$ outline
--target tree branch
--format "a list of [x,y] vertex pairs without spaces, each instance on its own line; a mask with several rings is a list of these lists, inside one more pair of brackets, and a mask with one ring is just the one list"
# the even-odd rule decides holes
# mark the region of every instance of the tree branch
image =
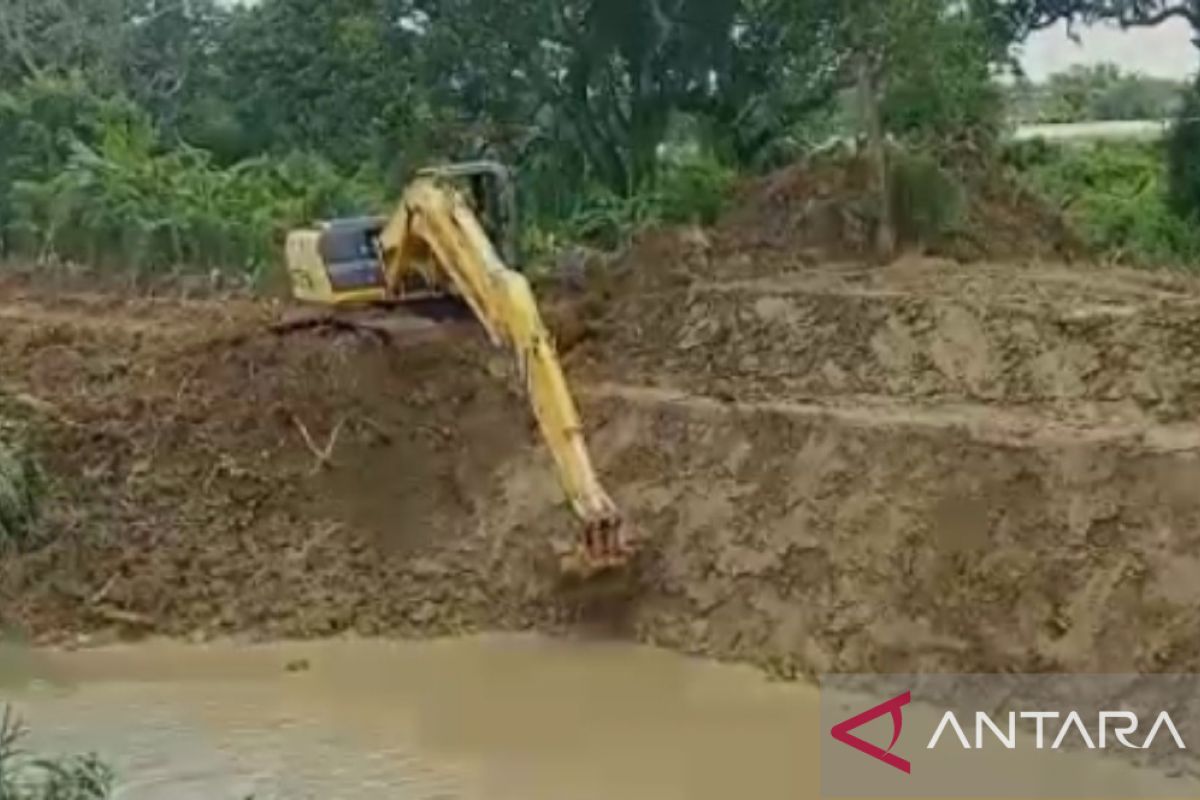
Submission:
[[1195,7],[1186,0],[1168,0],[1156,9],[1157,1],[1149,7],[1143,2],[1130,3],[1126,0],[1119,0],[1115,3],[1095,0],[1036,0],[1032,3],[1019,5],[1016,15],[1023,18],[1021,27],[1030,32],[1047,29],[1064,20],[1068,22],[1081,21],[1088,24],[1103,20],[1116,22],[1121,28],[1154,27],[1177,17],[1186,20],[1193,28],[1200,29],[1200,8]]
[[13,1],[7,11],[0,10],[0,40],[5,44],[5,48],[15,54],[27,74],[26,77],[36,79],[43,76],[44,72],[32,58],[25,29],[29,26],[28,13],[24,6]]
[[1183,18],[1194,28],[1200,28],[1200,15],[1183,6],[1164,8],[1151,14],[1141,10],[1136,10],[1132,16],[1127,16],[1123,14],[1116,19],[1123,28],[1134,27],[1155,27],[1173,18]]

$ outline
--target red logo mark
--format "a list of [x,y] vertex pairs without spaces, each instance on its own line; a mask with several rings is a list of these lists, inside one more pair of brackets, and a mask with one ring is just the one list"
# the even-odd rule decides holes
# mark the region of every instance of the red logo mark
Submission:
[[[911,773],[911,763],[890,752],[900,737],[903,723],[902,708],[911,702],[911,692],[906,692],[901,695],[889,700],[834,726],[831,732],[834,739],[907,774]],[[863,740],[849,732],[890,713],[893,725],[893,737],[886,750]]]

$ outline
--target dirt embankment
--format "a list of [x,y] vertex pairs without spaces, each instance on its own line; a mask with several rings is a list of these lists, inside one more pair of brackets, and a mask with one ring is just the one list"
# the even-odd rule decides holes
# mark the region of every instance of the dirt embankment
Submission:
[[1163,421],[1195,419],[1200,411],[1200,299],[1193,284],[1180,278],[1038,266],[957,264],[910,258],[884,270],[856,265],[814,268],[775,277],[735,281],[696,281],[684,288],[637,293],[610,305],[586,351],[595,357],[597,375],[629,382],[748,400],[784,399],[835,403],[847,396],[869,395],[909,403],[966,402],[1071,417],[1098,424],[1111,419],[1147,416]]
[[[647,294],[618,291],[567,360],[602,477],[628,516],[646,535],[646,551],[621,601],[604,606],[604,621],[620,633],[694,652],[750,660],[787,675],[825,670],[1187,670],[1200,668],[1195,632],[1200,616],[1200,426],[1196,426],[1196,284],[1121,272],[910,261],[885,269],[827,266],[755,280],[694,280]],[[575,531],[506,360],[468,328],[434,341],[333,329],[274,331],[278,309],[241,301],[116,301],[108,295],[47,295],[9,288],[0,300],[0,359],[7,408],[32,420],[53,484],[45,549],[0,561],[0,617],[47,640],[112,629],[182,635],[320,636],[339,633],[426,635],[492,628],[560,630],[594,619],[595,607],[557,588],[549,542]]]
[[53,545],[5,564],[3,616],[43,636],[117,625],[184,636],[248,631],[265,636],[313,636],[353,629],[366,633],[448,631],[460,625],[509,619],[470,575],[486,571],[477,551],[457,557],[467,535],[466,514],[497,465],[533,443],[518,401],[487,371],[494,368],[475,333],[458,346],[400,348],[373,334],[321,329],[275,334],[276,310],[247,303],[135,301],[114,305],[111,296],[96,295],[65,298],[15,297],[0,307],[4,328],[0,351],[10,403],[36,419],[40,449],[55,480],[46,523]]

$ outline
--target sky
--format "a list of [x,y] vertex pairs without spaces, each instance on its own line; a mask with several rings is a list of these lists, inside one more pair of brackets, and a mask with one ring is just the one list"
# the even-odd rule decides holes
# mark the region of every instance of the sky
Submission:
[[1023,47],[1022,62],[1031,79],[1040,80],[1052,73],[1062,71],[1075,64],[1115,63],[1124,69],[1167,78],[1182,78],[1194,74],[1200,66],[1200,51],[1191,42],[1192,30],[1184,21],[1174,20],[1156,28],[1123,30],[1115,27],[1101,26],[1078,29],[1082,41],[1077,44],[1067,36],[1065,24],[1035,34]]

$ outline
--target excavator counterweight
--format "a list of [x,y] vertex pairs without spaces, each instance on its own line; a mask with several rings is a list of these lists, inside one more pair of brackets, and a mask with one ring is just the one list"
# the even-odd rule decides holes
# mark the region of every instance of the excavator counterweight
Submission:
[[[515,258],[515,198],[506,168],[487,162],[423,170],[407,188],[391,218],[360,218],[327,222],[313,230],[294,231],[287,239],[287,263],[295,298],[334,307],[400,301],[443,295],[456,296],[471,309],[494,345],[512,351],[535,418],[573,512],[584,524],[577,548],[563,556],[564,571],[585,576],[625,566],[631,553],[631,537],[617,508],[598,480],[586,444],[582,425],[550,335],[544,325],[528,280],[501,257]],[[465,181],[471,188],[468,196],[456,186]]]

